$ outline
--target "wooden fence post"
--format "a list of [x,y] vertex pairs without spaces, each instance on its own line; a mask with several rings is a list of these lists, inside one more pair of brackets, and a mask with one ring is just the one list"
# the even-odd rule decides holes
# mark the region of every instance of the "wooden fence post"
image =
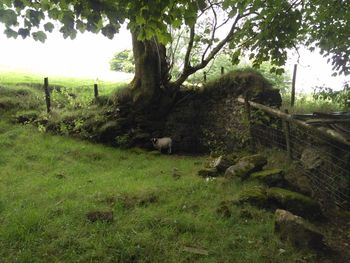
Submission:
[[292,84],[291,99],[291,106],[294,107],[295,103],[295,92],[296,86],[295,88],[296,82],[297,66],[297,64],[294,65],[293,77]]
[[[291,140],[290,142],[290,125],[288,121],[284,119],[282,119],[283,123],[286,142],[287,153],[290,160],[291,158],[292,160]],[[286,108],[285,113],[288,114],[289,114],[288,110]]]
[[44,88],[45,96],[47,111],[47,113],[50,113],[51,111],[51,106],[50,93],[49,88],[48,77],[44,78]]
[[204,79],[204,83],[206,83],[207,79],[207,74],[204,70],[203,75]]
[[99,94],[98,88],[98,84],[95,83],[94,86],[94,97],[97,98]]
[[224,67],[221,67],[221,75],[224,75]]
[[250,146],[252,151],[255,151],[255,144],[253,134],[252,128],[251,113],[251,107],[250,105],[247,97],[245,97],[244,102],[246,115],[246,119],[248,123],[249,136]]

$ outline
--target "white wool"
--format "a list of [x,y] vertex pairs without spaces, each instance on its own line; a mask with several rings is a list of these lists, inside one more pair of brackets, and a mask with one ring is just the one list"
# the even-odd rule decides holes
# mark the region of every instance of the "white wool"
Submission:
[[154,144],[153,142],[153,146],[157,149],[161,151],[163,149],[168,149],[168,152],[171,153],[172,143],[172,139],[169,137],[164,137],[162,138],[156,138],[157,140]]

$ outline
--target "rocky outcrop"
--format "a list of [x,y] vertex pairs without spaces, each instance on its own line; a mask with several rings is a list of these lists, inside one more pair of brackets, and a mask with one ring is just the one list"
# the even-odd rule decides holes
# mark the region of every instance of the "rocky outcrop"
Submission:
[[285,210],[277,209],[275,213],[275,232],[280,236],[281,240],[290,242],[290,243],[299,248],[316,249],[323,249],[326,247],[323,234],[317,230],[314,226],[307,222],[302,218],[291,213]]

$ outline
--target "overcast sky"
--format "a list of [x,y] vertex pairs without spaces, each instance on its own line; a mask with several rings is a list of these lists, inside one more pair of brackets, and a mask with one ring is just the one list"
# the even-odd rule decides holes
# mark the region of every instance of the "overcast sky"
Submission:
[[[115,36],[113,40],[110,40],[100,34],[96,35],[91,33],[78,34],[76,40],[64,39],[59,32],[49,34],[45,44],[37,42],[30,38],[23,40],[20,36],[16,39],[9,39],[2,33],[4,28],[0,24],[0,70],[20,70],[26,72],[32,72],[50,76],[51,75],[96,78],[107,80],[124,80],[130,76],[113,72],[109,70],[109,62],[115,52],[131,47],[131,36],[126,29],[122,29],[119,34]],[[332,77],[331,67],[322,56],[316,52],[312,53],[305,50],[300,50],[300,57],[297,78],[297,90],[303,90],[310,91],[313,86],[320,85],[324,85],[335,88],[340,88],[345,80],[350,80],[349,77]],[[286,66],[287,71],[293,72],[293,64],[297,62],[297,56],[291,55]]]

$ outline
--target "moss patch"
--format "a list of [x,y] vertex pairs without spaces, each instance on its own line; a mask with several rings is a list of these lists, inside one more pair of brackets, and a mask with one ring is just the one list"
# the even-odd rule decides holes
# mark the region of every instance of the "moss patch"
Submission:
[[284,171],[281,169],[268,169],[270,170],[265,170],[253,173],[252,173],[250,177],[253,179],[256,179],[265,184],[269,186],[283,186],[285,183],[283,173],[284,175]]
[[256,187],[250,187],[244,190],[239,194],[238,203],[241,204],[247,203],[256,206],[265,208],[269,206],[268,198],[266,192],[266,191],[263,187],[259,187],[255,186]]

